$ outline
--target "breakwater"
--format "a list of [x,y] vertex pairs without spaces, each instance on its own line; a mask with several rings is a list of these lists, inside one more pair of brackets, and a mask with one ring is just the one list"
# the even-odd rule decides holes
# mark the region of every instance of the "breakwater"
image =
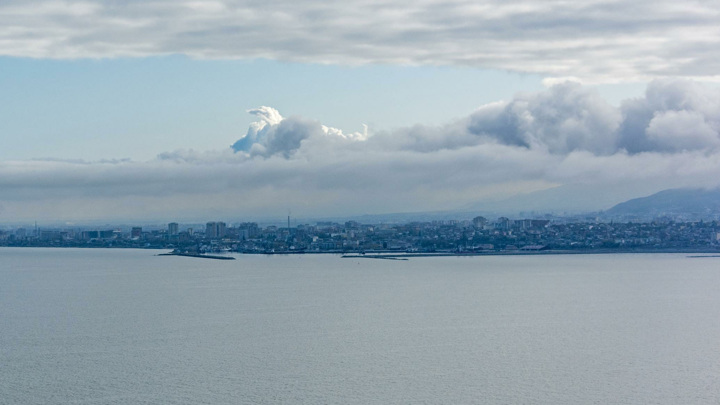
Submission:
[[178,252],[172,252],[168,253],[158,254],[158,256],[177,256],[190,257],[207,259],[224,260],[235,260],[235,258],[230,256],[211,255],[205,254],[184,253]]

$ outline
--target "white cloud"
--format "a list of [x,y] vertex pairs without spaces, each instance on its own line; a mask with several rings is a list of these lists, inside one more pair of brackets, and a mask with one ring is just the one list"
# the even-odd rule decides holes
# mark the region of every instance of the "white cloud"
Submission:
[[620,113],[606,102],[596,93],[582,87],[579,83],[565,82],[551,87],[546,91],[537,93],[517,95],[512,102],[505,104],[501,110],[497,104],[482,107],[471,116],[469,131],[475,134],[492,137],[505,144],[537,148],[545,148],[552,153],[567,153],[574,150],[587,150],[599,153],[610,153],[616,151],[615,142],[616,131],[621,119]]
[[249,113],[258,116],[261,120],[250,124],[247,134],[232,145],[232,150],[245,152],[252,156],[260,155],[265,157],[280,154],[287,158],[301,147],[302,142],[312,138],[323,137],[335,138],[345,140],[365,140],[367,136],[367,125],[362,133],[352,133],[346,134],[339,129],[322,125],[318,122],[304,119],[297,117],[283,118],[276,109],[264,106],[246,111]]
[[576,77],[585,82],[643,81],[663,77],[690,77],[719,81],[720,10],[715,3],[701,0],[678,2],[667,0],[642,0],[627,2],[589,0],[570,2],[562,0],[542,1],[461,0],[449,2],[443,0],[401,1],[350,0],[341,2],[276,0],[271,2],[229,0],[221,1],[128,0],[112,1],[7,0],[0,4],[0,55],[43,58],[131,57],[176,54],[185,54],[195,58],[254,59],[261,58],[301,62],[339,64],[395,64],[468,66],[544,74],[554,78]]
[[649,140],[657,144],[659,149],[674,150],[699,150],[711,148],[717,148],[720,144],[720,140],[717,129],[712,128],[701,113],[696,111],[688,111],[684,110],[676,111],[671,111],[673,110],[656,113],[648,125],[646,132]]
[[572,76],[566,77],[547,77],[542,80],[542,85],[548,88],[560,84],[567,82],[574,82],[582,84],[582,80],[576,77]]
[[649,84],[644,98],[626,100],[621,107],[623,122],[619,131],[619,146],[632,153],[647,151],[672,151],[686,149],[712,148],[716,146],[720,132],[720,90],[703,87],[696,83],[688,81],[670,80],[666,81],[656,81]]
[[[145,218],[192,218],[265,216],[291,208],[300,215],[317,216],[455,209],[483,200],[497,200],[522,191],[531,191],[559,185],[583,184],[604,195],[597,205],[577,208],[601,209],[628,196],[633,190],[642,193],[683,186],[712,187],[720,184],[720,140],[719,90],[703,88],[691,82],[668,81],[649,84],[645,97],[627,101],[619,108],[608,105],[596,93],[576,83],[562,83],[537,93],[518,94],[513,100],[486,105],[462,119],[437,127],[419,125],[394,131],[347,134],[304,117],[284,117],[269,106],[249,111],[258,117],[233,150],[165,152],[149,162],[105,161],[92,162],[55,160],[0,162],[0,203],[4,208],[0,220],[43,218],[78,220],[100,217]],[[544,210],[551,206],[534,206],[527,209]]]

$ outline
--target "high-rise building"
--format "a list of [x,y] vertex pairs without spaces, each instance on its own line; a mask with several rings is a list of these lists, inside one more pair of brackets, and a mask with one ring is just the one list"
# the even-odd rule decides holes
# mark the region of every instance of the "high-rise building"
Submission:
[[171,237],[172,236],[178,235],[179,231],[179,227],[178,223],[173,222],[168,224],[168,233]]
[[246,233],[245,237],[248,239],[253,238],[260,234],[260,230],[257,223],[251,222],[245,222],[247,223],[242,223],[237,226],[240,230],[241,234],[239,235],[242,236]]
[[210,239],[221,238],[225,236],[226,230],[226,224],[223,222],[208,222],[206,225],[206,237]]
[[506,217],[499,217],[495,223],[495,227],[496,229],[506,231],[510,229],[510,220]]

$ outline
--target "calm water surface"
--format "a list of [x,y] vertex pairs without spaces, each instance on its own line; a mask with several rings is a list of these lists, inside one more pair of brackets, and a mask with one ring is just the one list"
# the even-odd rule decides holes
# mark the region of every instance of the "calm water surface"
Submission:
[[717,404],[720,400],[720,258],[692,258],[673,254],[446,258],[417,258],[406,261],[343,259],[336,256],[238,256],[236,262],[153,256],[156,251],[124,250],[0,248],[0,404],[273,404],[277,403],[428,404]]

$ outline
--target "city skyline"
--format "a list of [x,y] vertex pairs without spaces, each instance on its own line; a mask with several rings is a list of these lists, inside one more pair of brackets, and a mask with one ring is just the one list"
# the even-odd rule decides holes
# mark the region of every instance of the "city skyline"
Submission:
[[476,216],[469,220],[416,221],[404,223],[363,223],[352,220],[341,222],[326,221],[291,226],[289,216],[287,226],[266,225],[262,226],[254,222],[244,222],[231,225],[221,221],[179,227],[179,223],[170,223],[165,227],[147,229],[137,226],[109,229],[86,227],[34,229],[19,228],[6,231],[0,230],[0,246],[19,247],[69,247],[173,249],[172,253],[162,255],[176,255],[222,259],[231,258],[204,255],[211,252],[223,253],[232,252],[254,254],[352,253],[377,258],[391,258],[372,254],[427,255],[548,254],[628,252],[683,253],[716,252],[720,242],[717,217],[711,221],[688,220],[690,217],[665,217],[650,222],[616,221],[603,221],[598,218],[592,219],[548,218],[540,219],[513,219],[502,217],[492,220],[482,216]]

